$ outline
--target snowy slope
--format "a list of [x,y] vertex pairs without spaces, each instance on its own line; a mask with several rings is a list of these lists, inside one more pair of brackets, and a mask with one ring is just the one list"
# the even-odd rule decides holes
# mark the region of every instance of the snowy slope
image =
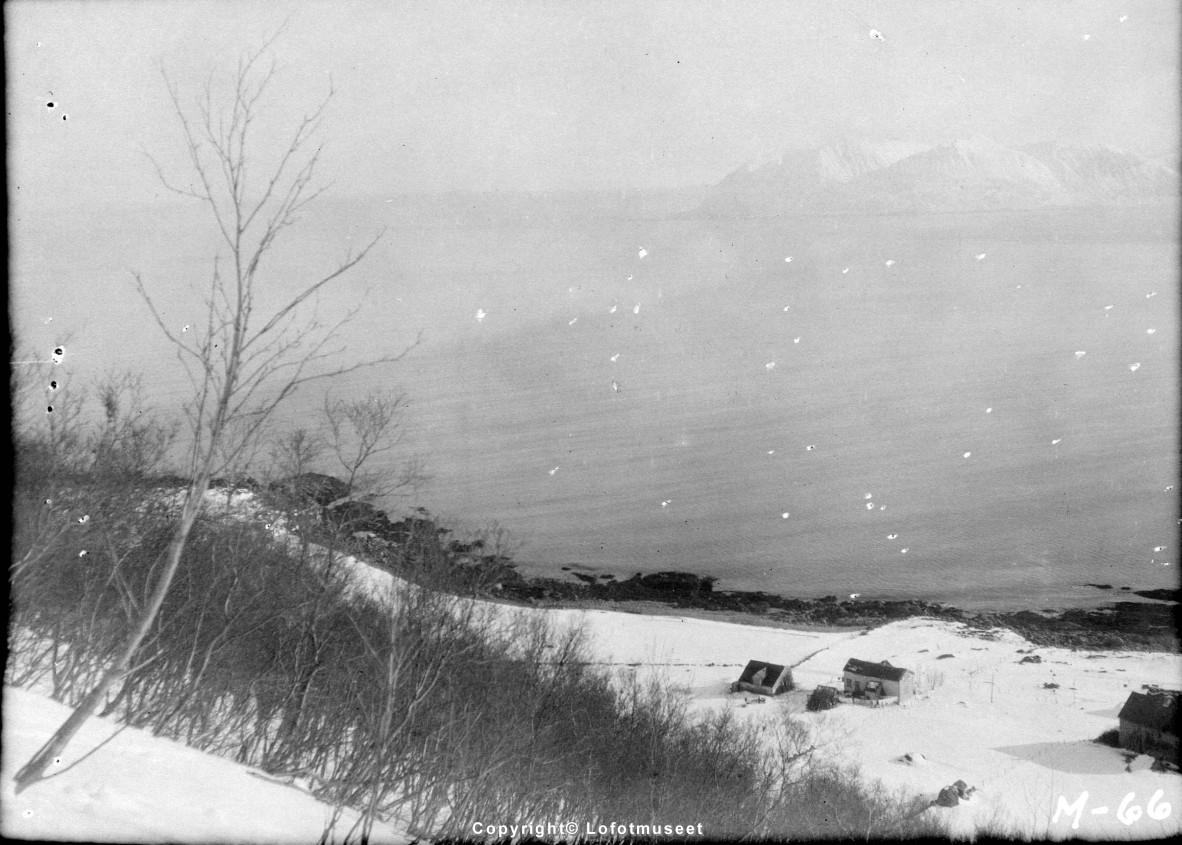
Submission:
[[1032,208],[1069,203],[1071,196],[1049,167],[1032,155],[1005,147],[984,137],[942,144],[846,184],[837,205],[845,208],[878,211],[930,211]]
[[[11,777],[70,713],[65,706],[32,692],[5,687],[3,705],[3,756],[0,765],[0,832],[7,838],[126,842],[173,842],[306,843],[318,841],[330,820],[333,810],[297,787],[268,780],[239,765],[133,729],[125,729],[90,757],[70,766],[117,731],[119,726],[107,719],[93,719],[85,725],[60,765],[50,770],[51,777],[15,796]],[[380,825],[374,831],[375,842],[410,842],[406,832]],[[357,816],[349,811],[336,823],[337,839],[342,840]]]
[[1177,197],[1179,189],[1179,176],[1177,172],[1163,165],[1126,152],[1102,145],[1072,145],[1060,142],[1047,142],[1026,146],[1021,149],[1046,164],[1056,177],[1082,201],[1100,202],[1165,197]]
[[[1030,644],[1011,631],[973,632],[956,623],[914,617],[866,633],[825,633],[796,639],[791,632],[671,617],[628,618],[625,614],[585,614],[600,654],[637,658],[650,654],[661,658],[671,682],[689,689],[695,708],[733,708],[742,720],[781,720],[787,713],[818,723],[831,742],[828,754],[862,768],[863,776],[935,798],[940,788],[960,779],[980,789],[972,801],[951,809],[933,808],[928,812],[948,814],[955,829],[965,833],[982,828],[1037,837],[1144,838],[1178,834],[1182,815],[1182,775],[1144,771],[1126,772],[1126,754],[1090,741],[1117,723],[1116,715],[1129,693],[1148,683],[1177,688],[1182,682],[1182,656],[1131,652],[1079,652],[1039,647],[1040,664],[1019,663]],[[746,705],[750,696],[726,694],[725,687],[748,659],[803,658],[816,649],[823,649],[793,668],[795,682],[806,690],[820,684],[840,685],[841,669],[849,657],[886,661],[915,670],[923,687],[935,686],[905,707],[862,708],[845,704],[825,714],[803,713],[803,693],[792,694],[759,708]],[[1077,830],[1070,812],[1053,821],[1060,797],[1069,805],[1088,792]],[[1131,793],[1123,819],[1142,809],[1141,817],[1128,825],[1118,817],[1118,809]],[[912,766],[898,761],[906,753],[923,753],[927,762]],[[1158,789],[1162,793],[1153,804],[1159,820],[1144,811]]]
[[1178,196],[1179,176],[1172,168],[1107,146],[1043,142],[1012,149],[983,136],[943,143],[930,148],[840,142],[817,150],[787,152],[773,160],[735,170],[712,189],[702,208],[706,213],[722,215],[778,215],[813,209],[848,212],[924,212],[1029,209],[1070,205],[1119,204],[1162,200]]
[[749,164],[731,173],[712,189],[702,208],[708,213],[721,215],[758,216],[783,214],[806,208],[823,200],[826,194],[860,176],[886,167],[923,148],[916,145],[894,144],[865,144],[842,140],[816,149],[786,151],[772,159]]
[[[815,723],[830,759],[858,765],[865,777],[933,798],[940,789],[959,779],[979,789],[969,803],[927,811],[945,815],[958,832],[1017,833],[1032,837],[1143,838],[1178,835],[1182,813],[1182,776],[1131,766],[1126,753],[1090,741],[1117,724],[1116,715],[1129,693],[1147,684],[1182,687],[1182,655],[1115,651],[1089,652],[1037,648],[1009,630],[974,631],[959,623],[923,618],[903,620],[871,630],[798,630],[714,620],[704,613],[688,617],[595,610],[523,608],[479,602],[490,613],[543,615],[557,628],[585,625],[593,659],[618,673],[659,680],[688,694],[692,713],[731,709],[740,720],[763,724],[791,717]],[[7,836],[146,841],[307,841],[320,835],[329,809],[294,787],[264,781],[236,765],[130,729],[75,768],[16,797],[12,794],[11,775],[66,715],[65,707],[25,691],[5,690],[2,829]],[[806,691],[820,684],[840,685],[841,669],[850,657],[888,661],[916,671],[920,694],[908,705],[870,709],[844,704],[824,714],[804,711]],[[751,694],[730,694],[728,687],[749,659],[790,664],[799,689],[757,707]],[[353,572],[357,591],[383,596],[406,585],[403,581],[354,557],[343,557],[340,564]],[[108,720],[91,720],[72,753],[82,755],[116,730]],[[403,831],[384,829],[384,840],[406,839]],[[923,755],[922,763],[908,764],[899,760],[906,753]],[[248,511],[256,507],[247,496],[234,497]],[[1019,662],[1033,651],[1041,663]],[[282,537],[282,525],[267,524]]]

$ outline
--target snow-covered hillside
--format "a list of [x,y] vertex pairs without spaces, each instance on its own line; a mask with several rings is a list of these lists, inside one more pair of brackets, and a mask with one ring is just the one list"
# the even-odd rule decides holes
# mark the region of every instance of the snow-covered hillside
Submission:
[[[557,627],[586,625],[594,658],[620,672],[666,683],[688,694],[691,709],[702,713],[731,708],[740,719],[770,723],[790,716],[816,723],[827,740],[826,755],[859,767],[865,777],[934,798],[941,788],[961,779],[978,789],[972,800],[954,808],[933,808],[928,812],[946,814],[957,832],[1017,833],[1037,838],[1139,838],[1175,835],[1182,829],[1182,776],[1131,766],[1130,754],[1092,741],[1118,724],[1117,714],[1130,693],[1147,685],[1182,687],[1182,655],[1118,651],[1089,652],[1035,647],[1012,631],[977,631],[962,623],[916,617],[869,630],[803,630],[740,624],[695,616],[650,615],[602,610],[504,608],[504,612],[543,614]],[[841,687],[841,670],[850,657],[891,663],[916,672],[920,694],[905,706],[868,708],[845,705],[821,715],[805,712],[806,691],[823,684]],[[791,665],[798,690],[756,706],[757,696],[728,692],[747,661],[752,659]],[[368,588],[382,592],[398,581],[357,561],[349,563]],[[901,763],[904,754],[923,755],[922,763]],[[1075,828],[1076,812],[1059,808],[1083,806]]]
[[1091,199],[1096,202],[1133,201],[1144,198],[1177,197],[1179,189],[1179,174],[1166,166],[1123,151],[1102,145],[1071,145],[1060,142],[1047,142],[1023,147],[1023,151],[1043,162],[1061,182],[1081,200]]
[[[1117,724],[1117,714],[1129,693],[1149,684],[1175,688],[1182,684],[1182,655],[1115,651],[1089,652],[1034,647],[1012,631],[971,629],[962,623],[914,617],[874,629],[798,630],[692,616],[652,615],[604,610],[524,608],[480,602],[488,613],[542,615],[557,628],[585,625],[593,660],[615,672],[658,681],[686,693],[693,714],[731,710],[738,719],[762,726],[792,717],[814,725],[827,759],[857,765],[865,778],[934,799],[941,788],[961,779],[977,789],[971,800],[951,808],[931,807],[927,812],[945,815],[957,833],[1015,833],[1032,837],[1144,838],[1178,835],[1182,813],[1182,775],[1148,770],[1145,760],[1091,741]],[[309,841],[319,836],[331,811],[297,786],[269,782],[230,762],[127,728],[74,768],[69,765],[116,732],[118,725],[97,718],[88,723],[57,774],[16,797],[12,791],[12,773],[66,717],[65,707],[26,690],[5,690],[2,833],[15,837],[142,841]],[[889,662],[916,672],[919,695],[905,706],[857,707],[847,703],[821,714],[806,712],[807,691],[822,684],[840,687],[842,667],[851,658]],[[791,665],[798,689],[772,700],[728,690],[748,659]],[[406,583],[357,559],[344,557],[358,590],[384,596]],[[271,517],[243,492],[231,498],[238,516]],[[386,827],[377,834],[384,841],[406,839],[404,831]],[[336,829],[347,830],[354,817],[346,816]],[[266,524],[283,537],[283,527],[273,520]]]
[[[932,808],[929,812],[947,814],[957,832],[1014,832],[1033,837],[1142,838],[1178,835],[1182,814],[1182,775],[1143,770],[1127,772],[1130,754],[1091,741],[1117,724],[1117,714],[1130,693],[1150,684],[1177,688],[1182,681],[1182,656],[1119,651],[1083,652],[1034,647],[1011,631],[973,632],[962,624],[921,618],[903,620],[867,632],[797,632],[686,618],[637,616],[602,612],[550,611],[563,621],[584,620],[592,631],[596,650],[623,669],[655,674],[688,691],[695,709],[732,709],[742,718],[767,723],[789,716],[816,722],[830,742],[826,754],[859,766],[865,777],[935,798],[941,788],[961,779],[978,790],[970,801],[953,808]],[[906,706],[867,708],[845,704],[822,714],[805,713],[802,690],[755,707],[752,696],[727,692],[748,659],[794,664],[794,680],[805,691],[823,683],[841,688],[841,669],[850,657],[889,662],[917,672],[921,694]],[[1056,813],[1061,801],[1072,807],[1086,794],[1076,829],[1076,811]],[[904,754],[923,755],[921,763],[900,762]],[[1032,651],[1040,663],[1019,662]]]
[[1051,141],[1011,149],[985,137],[950,141],[928,148],[843,142],[815,150],[789,150],[773,160],[735,170],[710,191],[701,211],[718,216],[769,216],[812,210],[851,212],[913,212],[1027,209],[1083,205],[1158,202],[1179,196],[1179,175],[1172,168],[1136,155],[1100,145],[1076,145]]
[[[114,842],[167,842],[308,843],[318,841],[332,820],[333,808],[316,800],[298,784],[282,784],[232,762],[196,751],[137,729],[123,728],[107,719],[91,719],[68,749],[60,765],[51,768],[48,778],[15,796],[12,776],[69,714],[69,708],[33,692],[5,687],[3,703],[3,756],[0,765],[0,830],[5,838]],[[373,842],[408,842],[411,838],[403,830],[379,824],[373,831]],[[347,810],[335,824],[336,840],[343,840],[357,816]],[[94,754],[87,754],[110,738]]]

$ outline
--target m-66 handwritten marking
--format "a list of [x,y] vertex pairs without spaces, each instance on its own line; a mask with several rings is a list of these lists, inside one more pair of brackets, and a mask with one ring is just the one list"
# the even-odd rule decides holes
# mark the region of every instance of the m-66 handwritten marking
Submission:
[[[1135,792],[1128,793],[1117,808],[1115,814],[1117,819],[1128,827],[1142,819],[1143,812],[1150,819],[1161,822],[1171,814],[1172,808],[1170,804],[1161,800],[1165,792],[1160,789],[1154,792],[1143,809],[1140,805],[1131,803],[1135,800]],[[1071,829],[1078,829],[1089,795],[1088,791],[1083,791],[1074,802],[1068,803],[1064,796],[1059,796],[1052,824],[1058,823],[1062,815],[1073,816]],[[1111,810],[1108,806],[1097,806],[1089,811],[1091,815],[1107,815]]]

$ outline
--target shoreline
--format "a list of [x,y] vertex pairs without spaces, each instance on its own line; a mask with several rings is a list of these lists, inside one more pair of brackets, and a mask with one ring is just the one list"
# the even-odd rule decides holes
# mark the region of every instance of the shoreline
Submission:
[[[578,581],[539,577],[506,580],[495,593],[496,599],[521,606],[596,609],[656,615],[677,614],[753,625],[801,630],[871,628],[901,619],[920,616],[957,621],[982,630],[1004,628],[1016,632],[1036,645],[1065,647],[1074,649],[1182,652],[1177,620],[1179,591],[1159,590],[1127,591],[1113,595],[1104,607],[1054,610],[967,611],[948,604],[920,599],[880,599],[794,598],[757,591],[714,591],[712,579],[681,573],[639,574],[625,581],[604,580],[573,572]],[[1142,600],[1119,600],[1126,593]],[[1104,591],[1112,586],[1088,584]]]

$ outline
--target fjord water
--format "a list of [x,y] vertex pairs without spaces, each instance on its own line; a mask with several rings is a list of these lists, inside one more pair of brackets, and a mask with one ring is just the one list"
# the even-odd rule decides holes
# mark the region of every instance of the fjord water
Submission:
[[527,542],[518,556],[531,572],[554,572],[562,565],[625,576],[637,571],[678,569],[719,576],[719,586],[800,595],[924,596],[968,606],[1060,606],[1103,598],[1088,582],[1144,587],[1176,585],[1177,463],[1177,256],[1175,244],[1127,226],[1122,215],[1097,220],[1078,215],[914,220],[829,218],[823,220],[628,222],[535,231],[527,243],[510,238],[490,265],[515,268],[503,281],[458,304],[467,328],[458,339],[412,359],[403,378],[415,404],[415,443],[423,447],[435,479],[425,497],[433,510],[464,518],[493,517]]
[[[351,354],[380,354],[400,348],[418,327],[425,339],[401,364],[334,380],[335,396],[400,387],[410,394],[409,445],[425,457],[432,480],[413,503],[468,527],[496,520],[524,544],[515,556],[527,574],[560,574],[560,566],[619,575],[675,568],[719,577],[718,587],[806,596],[923,597],[969,607],[1048,607],[1095,603],[1112,596],[1083,584],[1176,587],[1178,436],[1178,255],[1172,211],[1085,211],[914,217],[825,217],[738,221],[679,218],[417,222],[412,214],[384,219],[382,206],[337,204],[277,265],[292,271],[386,221],[392,228],[343,298],[368,287],[370,296],[347,337]],[[319,405],[320,396],[304,393],[289,408],[294,422]],[[159,376],[163,397],[184,394],[176,374]]]

